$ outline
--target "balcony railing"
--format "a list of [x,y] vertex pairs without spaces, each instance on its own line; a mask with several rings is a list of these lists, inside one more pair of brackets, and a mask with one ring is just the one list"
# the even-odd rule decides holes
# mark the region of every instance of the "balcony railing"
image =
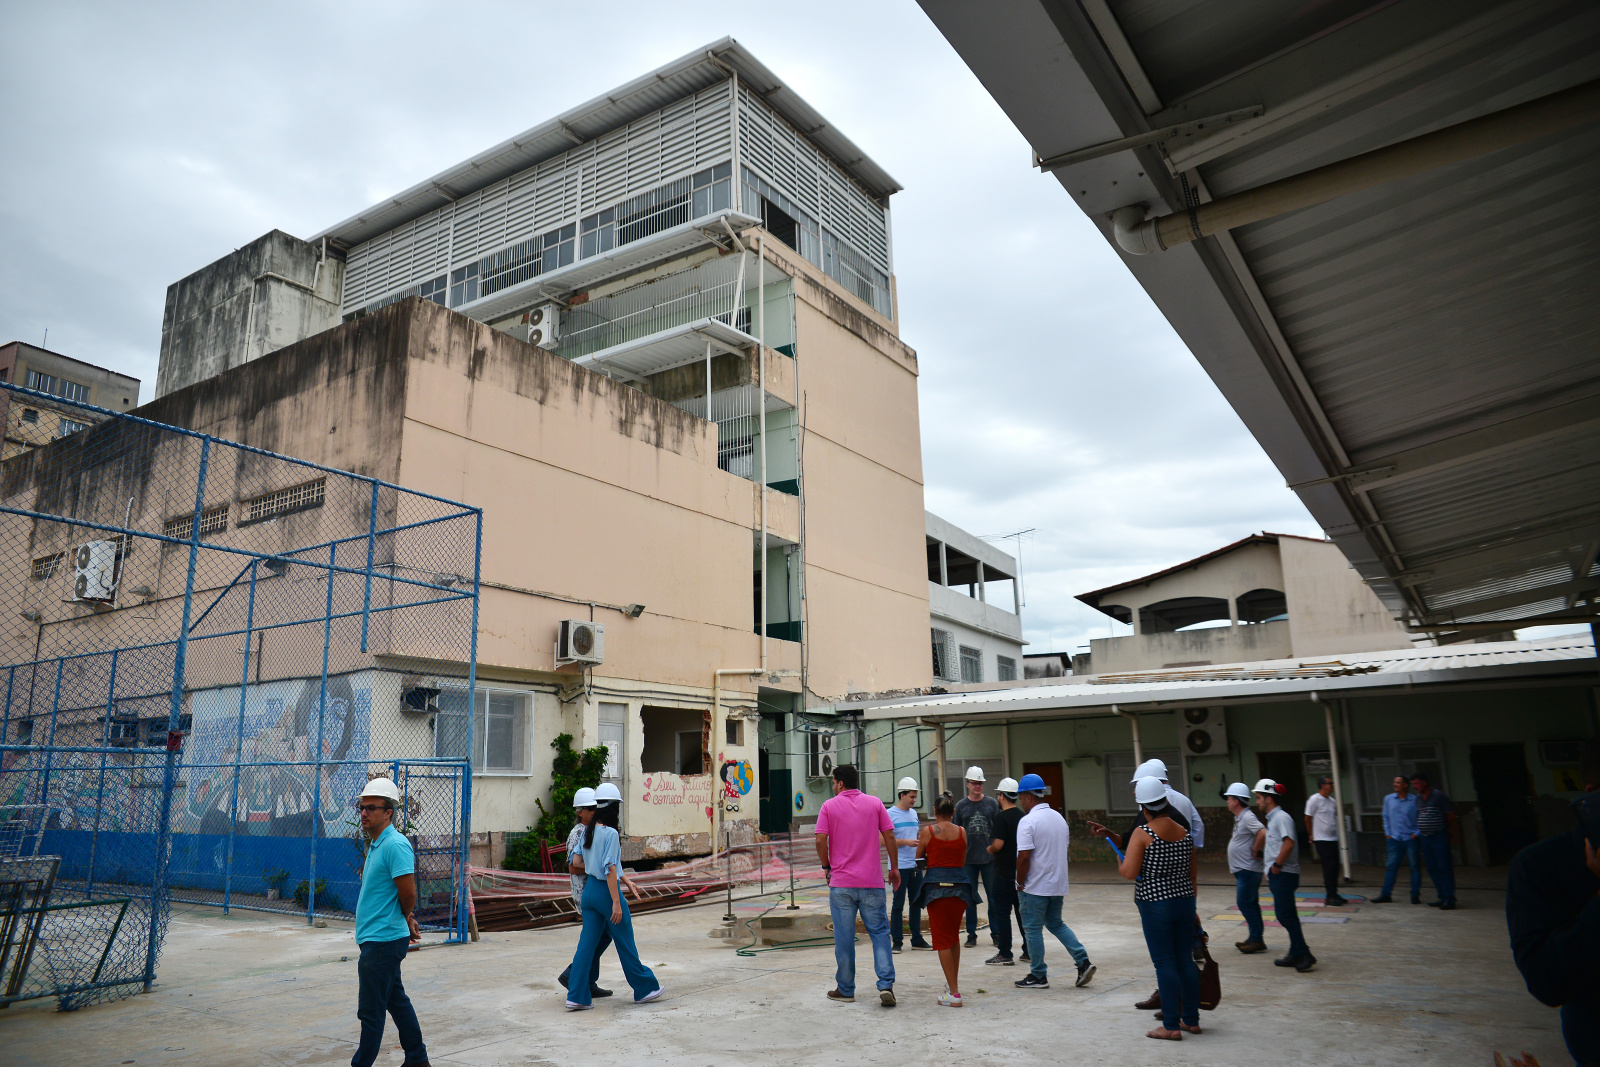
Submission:
[[723,256],[680,272],[637,285],[617,293],[568,308],[563,315],[561,339],[557,352],[568,359],[576,359],[702,319],[713,319],[746,333],[751,333],[751,304],[755,279],[754,257],[748,254]]

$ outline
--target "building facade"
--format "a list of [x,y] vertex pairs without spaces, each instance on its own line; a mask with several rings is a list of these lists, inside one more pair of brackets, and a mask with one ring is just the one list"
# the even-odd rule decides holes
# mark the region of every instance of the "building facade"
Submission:
[[20,341],[0,345],[0,380],[46,395],[30,396],[0,391],[0,414],[3,418],[4,438],[0,451],[1,460],[80,431],[95,423],[94,414],[76,406],[55,403],[53,397],[123,412],[138,404],[140,380]]

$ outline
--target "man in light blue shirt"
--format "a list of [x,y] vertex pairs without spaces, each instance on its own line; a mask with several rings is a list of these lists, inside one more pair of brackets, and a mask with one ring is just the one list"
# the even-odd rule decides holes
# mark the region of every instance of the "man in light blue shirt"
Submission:
[[915,809],[919,794],[916,780],[907,776],[898,782],[896,803],[887,808],[897,845],[897,863],[901,876],[901,886],[896,889],[893,897],[890,923],[892,939],[892,951],[897,953],[903,951],[904,910],[909,900],[912,946],[915,950],[932,948],[923,937],[921,921],[922,910],[918,903],[924,874],[917,866],[916,856],[920,817]]
[[1386,870],[1381,894],[1373,899],[1373,903],[1392,903],[1392,891],[1402,857],[1407,861],[1410,871],[1411,903],[1420,904],[1421,865],[1420,860],[1420,840],[1417,823],[1417,798],[1410,793],[1408,778],[1397,776],[1393,779],[1394,792],[1384,798],[1382,813],[1383,827],[1386,839]]
[[361,1024],[361,1040],[351,1061],[352,1067],[371,1067],[380,1052],[386,1014],[393,1017],[405,1055],[404,1067],[428,1067],[428,1058],[416,1014],[402,986],[400,969],[412,942],[420,942],[420,930],[413,914],[417,899],[413,848],[392,823],[400,794],[394,782],[386,777],[371,780],[357,800],[362,831],[370,843],[364,861],[356,914],[355,936],[360,950],[359,968],[358,1018]]

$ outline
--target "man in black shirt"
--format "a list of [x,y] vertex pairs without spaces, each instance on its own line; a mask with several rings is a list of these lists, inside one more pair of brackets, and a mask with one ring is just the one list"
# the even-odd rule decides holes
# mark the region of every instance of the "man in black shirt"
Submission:
[[1512,952],[1531,994],[1547,1005],[1561,1007],[1562,1033],[1570,1053],[1582,1067],[1600,1064],[1600,739],[1584,742],[1582,765],[1586,795],[1572,804],[1579,820],[1576,828],[1525,848],[1514,858],[1509,875],[1506,905]]
[[[1007,777],[1001,780],[997,788],[1000,811],[993,828],[994,838],[986,850],[993,856],[993,882],[990,905],[991,925],[997,949],[997,954],[985,961],[987,965],[1013,965],[1011,915],[1016,910],[1020,930],[1020,907],[1016,887],[1017,834],[1023,812],[1016,802],[1018,784],[1015,779]],[[1022,958],[1027,959],[1025,943]]]

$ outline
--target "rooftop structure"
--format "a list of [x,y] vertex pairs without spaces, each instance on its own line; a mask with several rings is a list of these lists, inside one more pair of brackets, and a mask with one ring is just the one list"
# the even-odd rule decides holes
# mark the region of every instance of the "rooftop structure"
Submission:
[[932,619],[932,660],[934,681],[962,684],[1011,681],[1021,677],[1019,666],[1025,644],[1022,634],[1020,591],[1016,559],[930,512],[925,514],[930,608]]

